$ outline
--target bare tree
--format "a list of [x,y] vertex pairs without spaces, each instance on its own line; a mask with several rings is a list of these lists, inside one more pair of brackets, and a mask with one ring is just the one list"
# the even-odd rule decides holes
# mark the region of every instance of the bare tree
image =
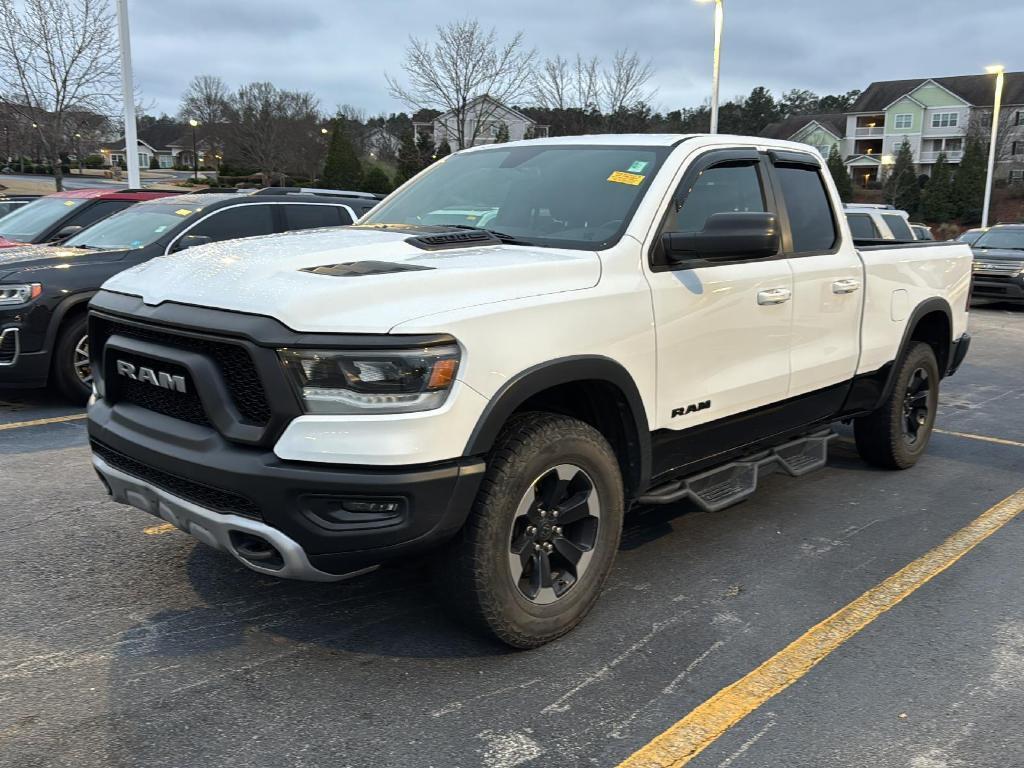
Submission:
[[[452,113],[457,149],[472,146],[493,118],[500,104],[511,105],[529,93],[536,55],[535,50],[525,50],[522,32],[518,32],[507,42],[499,45],[494,29],[485,32],[476,20],[468,19],[437,27],[437,39],[431,43],[411,36],[402,68],[408,77],[408,85],[403,85],[390,75],[386,74],[391,94],[404,102],[412,109],[435,109]],[[490,100],[476,100],[485,94]]]
[[647,86],[654,73],[650,61],[643,62],[637,53],[625,49],[616,52],[610,66],[601,71],[601,90],[603,110],[608,114],[613,114],[621,109],[629,109],[641,103],[649,103],[656,91]]
[[60,155],[67,147],[69,113],[86,111],[108,115],[116,103],[120,68],[113,31],[117,27],[106,0],[0,0],[0,90],[9,109],[30,124],[35,123],[38,140],[53,167],[56,190],[63,189]]
[[574,62],[557,55],[554,59],[546,59],[535,75],[533,95],[538,105],[543,108],[559,110],[578,109],[589,111],[598,109],[600,98],[599,60],[595,57],[585,61],[578,53]]
[[589,111],[600,109],[600,95],[599,64],[597,56],[585,61],[579,54],[576,58],[574,75],[577,105],[582,109]]
[[[1009,175],[1009,171],[1024,168],[1024,154],[1015,154],[1014,150],[1024,146],[1024,124],[1018,125],[1017,111],[1023,108],[1012,106],[1003,108],[1000,113],[994,153],[997,175]],[[967,135],[979,141],[984,148],[987,159],[991,140],[992,108],[984,108],[979,110],[972,110],[967,130]]]
[[268,184],[273,176],[282,174],[291,168],[299,168],[307,165],[305,156],[319,139],[319,115],[317,99],[310,93],[279,90],[270,82],[255,82],[243,86],[229,100],[229,115],[233,128],[233,152],[243,162],[258,168],[263,177],[263,183]]
[[199,124],[198,131],[211,147],[222,148],[225,139],[226,127],[230,110],[229,103],[231,95],[226,84],[220,77],[211,75],[198,75],[192,79],[182,96],[178,115],[182,123],[194,118]]

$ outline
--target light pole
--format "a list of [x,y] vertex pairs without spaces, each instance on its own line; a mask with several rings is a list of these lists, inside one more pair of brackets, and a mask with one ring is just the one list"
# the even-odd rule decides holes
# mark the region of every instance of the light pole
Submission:
[[990,143],[981,227],[984,228],[988,226],[995,159],[1002,95],[1004,84],[1004,76],[1005,68],[1001,65],[986,66],[986,73],[996,75],[994,100]]
[[710,133],[715,135],[718,131],[719,89],[720,59],[722,39],[724,24],[724,0],[697,0],[697,2],[705,3],[714,2],[714,41],[710,128]]
[[82,175],[83,168],[83,164],[81,152],[81,134],[77,132],[74,135],[76,142],[76,156],[78,164],[79,175]]
[[129,188],[141,188],[141,183],[135,111],[135,98],[131,57],[129,24],[127,0],[117,0],[118,35],[120,47],[125,143],[125,159],[128,178]]
[[198,183],[198,161],[196,135],[196,128],[199,124],[197,120],[192,118],[188,121],[192,131],[193,164],[194,176],[194,181]]

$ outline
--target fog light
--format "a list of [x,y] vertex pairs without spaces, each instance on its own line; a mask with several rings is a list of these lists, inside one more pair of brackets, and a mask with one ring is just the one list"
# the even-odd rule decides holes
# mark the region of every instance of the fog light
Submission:
[[346,497],[322,494],[300,496],[299,502],[302,512],[309,518],[321,526],[336,530],[372,528],[395,524],[401,520],[406,510],[406,502],[403,498],[359,497]]

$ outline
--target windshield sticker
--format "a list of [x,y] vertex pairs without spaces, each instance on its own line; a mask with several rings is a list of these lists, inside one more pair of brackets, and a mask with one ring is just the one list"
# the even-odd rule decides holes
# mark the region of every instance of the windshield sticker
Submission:
[[620,171],[616,171],[611,174],[606,181],[637,186],[645,180],[645,176],[637,174]]
[[646,161],[634,161],[627,170],[631,173],[641,173],[645,170],[649,163]]
[[184,208],[180,208],[173,212],[180,216],[187,216],[191,214],[193,210]]
[[162,225],[155,228],[154,232],[158,234],[164,232],[168,227],[168,225]]
[[74,207],[76,204],[76,202],[72,200],[68,200],[64,202],[64,205],[70,207]]

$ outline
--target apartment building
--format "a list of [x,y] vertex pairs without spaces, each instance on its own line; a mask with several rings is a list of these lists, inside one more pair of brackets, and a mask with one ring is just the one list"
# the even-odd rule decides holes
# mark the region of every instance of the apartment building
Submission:
[[[837,143],[854,181],[862,185],[880,181],[904,139],[908,142],[920,173],[928,175],[941,153],[952,164],[960,163],[967,134],[973,131],[987,140],[991,127],[994,93],[994,78],[990,75],[963,76],[872,82],[838,124],[835,115],[807,115],[773,124],[766,129],[765,136],[801,141],[822,148]],[[1024,71],[1005,74],[995,177],[1015,183],[1024,183]]]

